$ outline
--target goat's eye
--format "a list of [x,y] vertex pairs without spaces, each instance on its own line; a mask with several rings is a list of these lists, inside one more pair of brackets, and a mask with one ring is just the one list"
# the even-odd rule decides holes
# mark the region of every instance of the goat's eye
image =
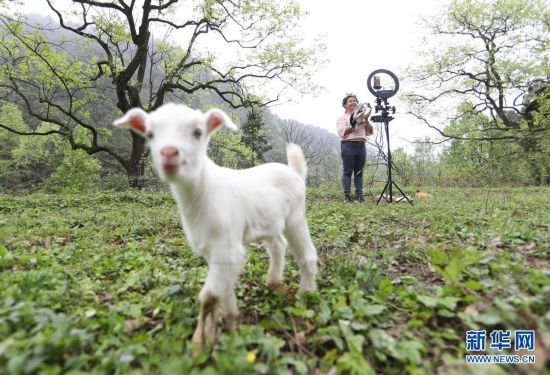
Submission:
[[200,138],[202,135],[202,130],[200,129],[196,129],[193,134],[196,139],[200,139]]
[[149,140],[152,140],[154,136],[153,132],[151,131],[149,131],[145,133],[145,137]]

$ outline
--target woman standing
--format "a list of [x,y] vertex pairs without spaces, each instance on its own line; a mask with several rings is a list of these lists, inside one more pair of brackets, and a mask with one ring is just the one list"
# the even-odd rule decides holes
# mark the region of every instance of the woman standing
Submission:
[[351,185],[352,173],[355,187],[355,197],[358,202],[363,202],[363,171],[366,159],[366,144],[369,133],[367,127],[372,128],[367,118],[363,123],[356,125],[354,129],[350,123],[351,115],[357,106],[358,102],[357,96],[353,94],[347,94],[341,102],[346,112],[338,118],[336,125],[337,127],[337,132],[341,140],[341,155],[343,163],[343,169],[342,182],[345,199],[348,203],[352,201],[351,192]]

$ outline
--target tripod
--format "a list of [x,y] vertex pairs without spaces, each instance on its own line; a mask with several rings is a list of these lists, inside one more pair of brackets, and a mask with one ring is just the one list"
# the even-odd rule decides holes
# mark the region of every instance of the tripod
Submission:
[[384,124],[385,134],[386,134],[387,152],[387,174],[388,176],[386,184],[377,201],[377,206],[386,192],[384,199],[387,203],[391,203],[395,201],[393,197],[392,187],[395,186],[406,200],[412,205],[414,204],[401,189],[392,179],[392,166],[390,145],[389,136],[389,122],[395,118],[389,115],[389,111],[395,112],[395,107],[389,106],[387,98],[377,97],[375,110],[376,112],[381,111],[381,115],[374,116],[370,117],[373,122],[379,122]]

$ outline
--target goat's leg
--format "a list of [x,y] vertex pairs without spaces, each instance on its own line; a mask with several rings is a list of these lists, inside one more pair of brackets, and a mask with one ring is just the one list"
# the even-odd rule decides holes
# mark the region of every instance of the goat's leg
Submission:
[[233,331],[236,327],[236,323],[239,316],[239,312],[237,304],[237,299],[234,290],[232,290],[222,299],[223,309],[223,316],[225,324],[225,329],[229,331]]
[[243,257],[238,259],[236,262],[225,266],[226,269],[223,277],[224,289],[222,300],[223,314],[223,318],[225,322],[225,328],[230,331],[234,330],[236,326],[236,322],[239,316],[239,312],[237,304],[237,298],[235,292],[236,285],[240,274],[244,265],[244,255],[245,250],[241,247],[238,253],[243,254]]
[[219,298],[208,291],[205,292],[201,292],[200,299],[200,309],[197,327],[193,335],[192,341],[201,347],[206,344],[208,345],[213,343],[217,335],[217,321],[219,320],[220,310]]
[[[217,324],[224,315],[229,327],[234,326],[234,321],[238,315],[238,311],[234,291],[235,286],[242,268],[243,262],[242,255],[245,250],[236,252],[238,260],[218,259],[209,262],[209,271],[206,282],[199,296],[200,302],[200,309],[197,327],[193,335],[192,341],[200,346],[213,343],[217,336]],[[233,253],[228,248],[227,253]]]
[[270,258],[269,268],[266,285],[273,290],[284,291],[285,287],[283,283],[283,276],[285,261],[285,254],[287,243],[283,235],[279,235],[265,240],[265,242]]
[[288,221],[284,232],[298,266],[300,274],[300,292],[311,291],[315,291],[316,287],[317,261],[318,259],[316,250],[312,242],[308,226],[304,215],[300,212],[296,212]]

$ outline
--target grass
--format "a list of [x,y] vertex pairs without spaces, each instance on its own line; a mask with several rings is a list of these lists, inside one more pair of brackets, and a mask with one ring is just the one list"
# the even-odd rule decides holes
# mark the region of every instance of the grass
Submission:
[[[129,192],[66,196],[35,194],[27,196],[0,195],[0,373],[164,373],[168,374],[253,373],[419,373],[543,373],[549,347],[550,257],[549,252],[550,188],[434,189],[434,199],[407,205],[344,204],[337,189],[310,190],[308,198],[308,222],[320,256],[319,293],[296,296],[298,273],[290,257],[284,277],[291,289],[283,294],[264,289],[268,258],[261,246],[253,244],[237,291],[242,314],[237,332],[223,334],[214,347],[193,358],[190,341],[198,312],[197,298],[207,271],[204,261],[194,256],[181,231],[175,204],[166,193]],[[535,354],[536,365],[468,365],[465,361],[466,350],[465,331],[474,329],[491,330],[535,329],[536,344]]]

